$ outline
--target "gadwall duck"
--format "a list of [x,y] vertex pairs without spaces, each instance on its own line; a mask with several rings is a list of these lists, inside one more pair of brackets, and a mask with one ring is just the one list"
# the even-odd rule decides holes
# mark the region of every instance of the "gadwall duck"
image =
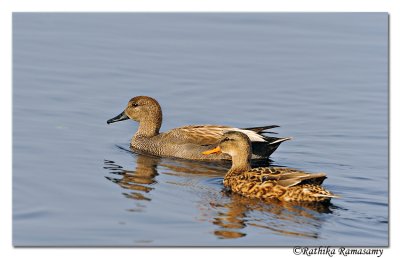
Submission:
[[253,159],[259,160],[270,156],[278,147],[283,142],[292,138],[282,138],[270,137],[262,135],[268,129],[279,127],[275,125],[241,129],[227,126],[213,125],[192,125],[176,128],[163,133],[159,133],[162,122],[162,111],[158,102],[153,98],[146,96],[138,96],[131,99],[123,112],[117,116],[107,121],[108,124],[129,119],[131,119],[139,123],[138,129],[132,138],[130,144],[133,149],[137,151],[158,156],[173,157],[196,160],[231,160],[230,156],[222,153],[220,154],[209,156],[202,155],[202,152],[216,146],[224,131],[239,131],[245,133],[251,139],[253,150]]
[[260,167],[252,169],[250,165],[251,149],[251,143],[249,138],[241,132],[234,131],[224,133],[217,147],[211,150],[203,152],[204,155],[208,155],[221,152],[232,156],[232,166],[225,176],[223,182],[224,186],[228,189],[247,197],[266,199],[273,199],[288,202],[329,202],[332,197],[337,197],[320,186],[326,178],[326,174],[322,173],[311,174],[296,169],[277,167]]

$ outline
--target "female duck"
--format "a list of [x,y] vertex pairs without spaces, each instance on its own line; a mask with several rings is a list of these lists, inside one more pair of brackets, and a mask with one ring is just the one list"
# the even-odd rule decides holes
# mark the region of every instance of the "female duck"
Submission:
[[326,177],[325,173],[320,173],[312,174],[297,170],[288,168],[274,167],[262,167],[251,169],[250,164],[251,146],[249,138],[244,134],[240,132],[231,131],[225,133],[216,148],[202,153],[206,155],[220,152],[228,154],[232,157],[232,166],[225,176],[223,182],[225,187],[244,196],[265,199],[277,199],[283,201],[308,202],[328,202],[334,195],[320,186]]
[[129,119],[139,122],[139,126],[137,131],[131,139],[131,147],[138,151],[160,156],[164,156],[198,160],[231,160],[230,156],[226,154],[221,154],[209,156],[202,155],[202,152],[216,146],[224,131],[228,130],[233,131],[241,131],[250,137],[253,146],[253,159],[259,159],[269,157],[278,147],[281,143],[292,138],[281,138],[269,137],[262,135],[267,129],[279,127],[275,125],[260,127],[242,129],[225,126],[213,125],[195,125],[180,127],[163,133],[159,133],[162,122],[162,113],[160,105],[155,99],[145,96],[138,96],[131,99],[123,112],[117,116],[107,121],[108,124]]

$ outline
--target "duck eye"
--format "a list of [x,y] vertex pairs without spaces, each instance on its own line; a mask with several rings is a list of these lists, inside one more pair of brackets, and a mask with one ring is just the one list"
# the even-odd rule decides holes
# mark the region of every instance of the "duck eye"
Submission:
[[222,142],[228,141],[231,140],[227,137],[223,139]]
[[140,105],[136,103],[135,103],[131,105],[134,107],[136,107]]

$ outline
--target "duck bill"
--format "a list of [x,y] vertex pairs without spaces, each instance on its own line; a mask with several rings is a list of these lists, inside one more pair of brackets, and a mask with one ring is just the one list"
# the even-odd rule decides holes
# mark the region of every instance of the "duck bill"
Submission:
[[123,111],[123,112],[115,117],[108,120],[107,119],[107,124],[111,124],[112,123],[121,121],[129,119],[129,118],[125,113],[125,111]]
[[215,153],[221,153],[221,149],[218,145],[216,148],[206,151],[202,152],[203,155],[207,155]]

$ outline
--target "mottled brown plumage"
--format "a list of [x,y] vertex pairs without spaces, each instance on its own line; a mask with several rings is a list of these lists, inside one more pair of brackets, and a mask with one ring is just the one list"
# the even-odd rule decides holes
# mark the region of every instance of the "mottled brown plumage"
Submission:
[[160,105],[155,99],[145,96],[138,96],[131,99],[123,112],[119,115],[107,121],[107,124],[129,119],[139,122],[139,126],[137,131],[131,139],[131,147],[137,151],[159,156],[175,157],[187,159],[200,160],[231,160],[230,156],[222,153],[215,155],[207,156],[200,154],[204,151],[210,148],[215,147],[225,131],[241,131],[247,134],[251,139],[253,147],[253,159],[261,159],[269,157],[278,147],[281,143],[291,138],[279,138],[262,135],[267,129],[279,127],[275,125],[242,129],[227,126],[215,125],[192,125],[176,128],[160,134],[162,119],[162,111]]
[[203,153],[210,154],[216,152],[226,153],[232,157],[232,166],[225,176],[223,182],[225,187],[244,196],[265,199],[277,199],[283,201],[308,202],[325,202],[336,196],[331,193],[320,186],[326,178],[325,173],[317,173],[313,174],[298,170],[289,168],[273,167],[267,167],[251,168],[250,164],[251,146],[249,138],[244,134],[240,132],[225,132],[217,148]]

